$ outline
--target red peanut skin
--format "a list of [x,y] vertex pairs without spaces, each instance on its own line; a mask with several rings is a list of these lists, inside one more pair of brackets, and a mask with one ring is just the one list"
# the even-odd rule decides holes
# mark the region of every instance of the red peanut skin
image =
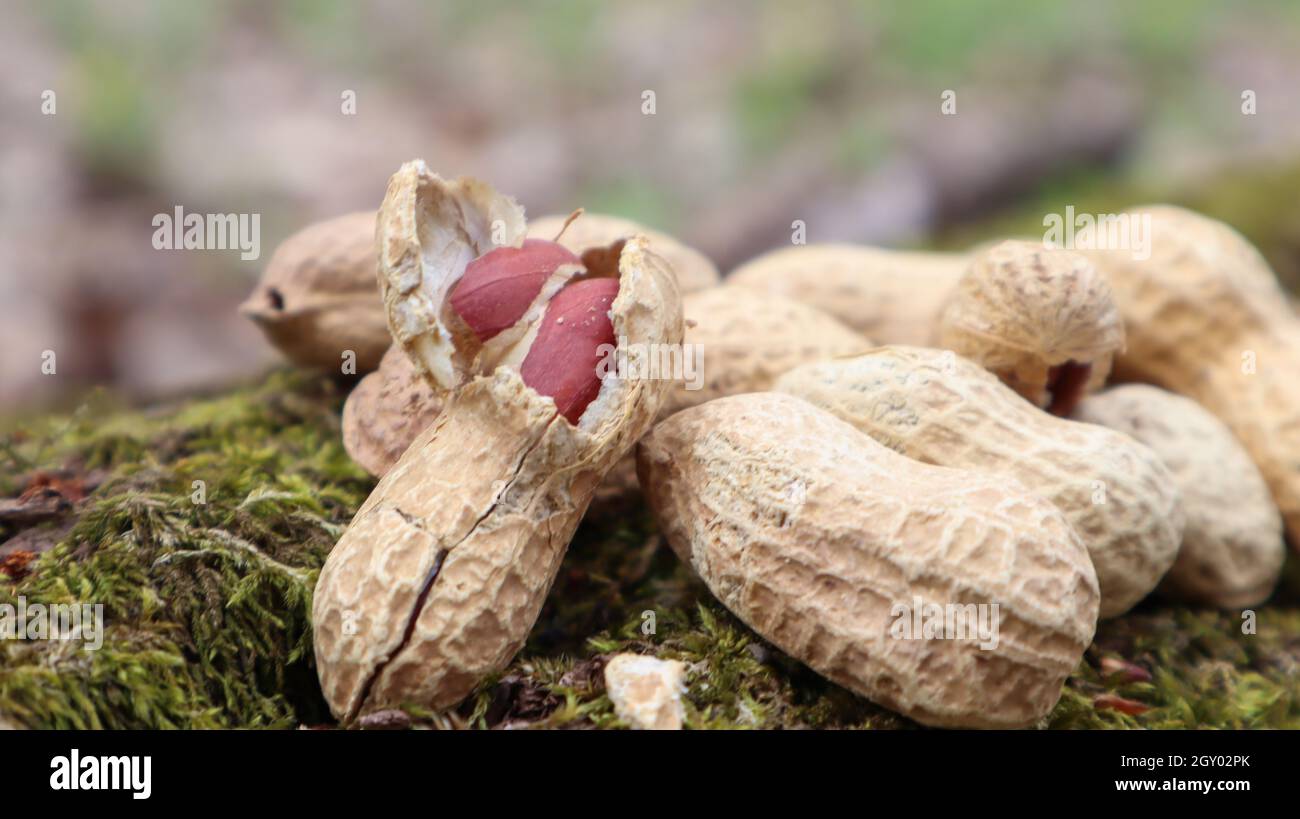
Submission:
[[463,275],[450,292],[450,301],[455,311],[483,343],[516,324],[536,298],[548,277],[563,264],[582,265],[581,260],[570,251],[557,243],[539,239],[526,239],[521,247],[497,247],[470,262]]
[[575,426],[587,407],[599,392],[601,380],[597,374],[601,345],[614,345],[614,330],[609,314],[611,305],[618,293],[619,281],[612,278],[597,278],[574,282],[560,291],[549,303],[539,331],[520,369],[524,383],[539,393],[553,398],[560,414]]

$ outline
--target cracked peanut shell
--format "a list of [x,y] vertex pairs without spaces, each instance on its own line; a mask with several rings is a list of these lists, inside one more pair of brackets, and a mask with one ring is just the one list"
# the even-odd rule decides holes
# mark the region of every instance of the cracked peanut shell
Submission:
[[[503,668],[522,646],[540,610],[572,535],[604,474],[647,429],[659,407],[667,382],[608,376],[576,427],[557,414],[555,403],[525,385],[515,365],[491,363],[492,370],[441,334],[445,296],[469,260],[485,251],[491,223],[499,218],[512,227],[509,239],[523,241],[522,215],[511,200],[472,180],[444,181],[418,161],[406,164],[390,181],[377,237],[391,323],[420,369],[453,379],[446,406],[377,485],[327,559],[315,590],[313,618],[317,667],[325,698],[340,721],[407,703],[438,710],[458,703],[486,676]],[[589,272],[618,277],[620,286],[610,311],[615,331],[630,344],[681,343],[682,321],[677,286],[666,264],[647,250],[647,241],[638,236],[621,244],[615,268]]]
[[[441,408],[442,388],[433,387],[420,374],[421,367],[400,353],[401,345],[397,345],[382,358],[378,370],[362,380],[349,397],[343,413],[344,444],[352,458],[371,474],[381,478]],[[561,233],[559,243],[576,254],[594,253],[593,265],[610,263],[598,257],[618,252],[623,242],[642,231],[650,240],[650,251],[670,264],[681,293],[714,285],[719,280],[716,268],[705,256],[665,234],[643,228],[635,222],[617,217],[584,212],[576,217],[549,216],[527,223],[525,237],[551,240]],[[635,488],[634,466],[623,466],[615,495],[619,496]],[[511,209],[506,224],[517,230],[519,217]],[[448,316],[443,319],[444,328],[455,322]],[[532,323],[536,310],[524,320]],[[473,196],[467,190],[461,197]]]
[[[656,425],[638,446],[638,466],[654,515],[674,551],[696,571],[722,603],[767,640],[836,683],[924,724],[953,727],[1023,727],[1047,716],[1093,637],[1098,612],[1098,586],[1088,554],[1057,508],[1008,478],[922,464],[892,452],[828,413],[796,397],[775,393],[753,393],[719,399],[681,412]],[[918,599],[925,604],[998,607],[996,646],[986,649],[971,639],[899,639],[896,625]]]

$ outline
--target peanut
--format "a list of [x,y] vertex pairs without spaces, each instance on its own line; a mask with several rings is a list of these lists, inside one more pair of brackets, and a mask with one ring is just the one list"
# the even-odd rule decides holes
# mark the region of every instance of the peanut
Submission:
[[1170,598],[1228,608],[1248,607],[1266,600],[1278,582],[1284,558],[1281,516],[1260,473],[1238,441],[1218,419],[1191,400],[1148,385],[1124,385],[1084,399],[1073,416],[1079,420],[1119,430],[1151,448],[1168,468],[1183,498],[1187,524],[1177,559],[1157,590]]
[[843,244],[817,244],[784,248],[753,259],[732,272],[723,283],[798,300],[815,307],[836,318],[850,328],[881,343],[925,345],[931,343],[936,321],[945,301],[964,272],[968,261],[966,254],[891,250]]
[[604,677],[606,689],[618,717],[634,728],[650,730],[676,730],[681,728],[685,716],[681,695],[685,688],[685,665],[679,661],[665,661],[654,657],[626,653],[616,655],[608,661],[604,669]]
[[513,326],[522,318],[549,278],[562,266],[582,267],[581,260],[561,245],[540,239],[525,239],[520,247],[503,247],[495,248],[470,262],[450,293],[450,301],[456,312],[481,342],[485,342]]
[[1089,257],[1108,275],[1128,331],[1128,351],[1116,361],[1117,380],[1149,382],[1192,398],[1225,423],[1258,465],[1282,514],[1293,547],[1300,549],[1300,381],[1300,322],[1291,310],[1272,270],[1253,246],[1227,225],[1183,209],[1167,206],[1148,206],[1131,210],[1130,217],[1151,216],[1150,257],[1139,260],[1131,250],[1092,252]]
[[[712,287],[687,294],[682,301],[687,321],[685,354],[691,355],[696,348],[703,351],[704,364],[696,382],[690,378],[673,382],[659,417],[723,395],[768,389],[777,376],[799,363],[865,350],[871,343],[824,312],[797,301],[740,289]],[[355,444],[349,446],[354,458],[373,474],[382,475],[436,413],[436,407],[427,403],[428,385],[401,372],[408,366],[403,362],[390,365],[395,372],[382,381],[389,386],[382,399],[388,408],[385,412],[368,411],[377,419],[366,436],[345,412],[345,443],[352,425]],[[634,465],[630,457],[612,471],[601,498],[618,503],[637,489]],[[358,388],[357,409],[372,405],[378,397],[376,387]],[[568,241],[570,232],[592,217],[584,214],[573,221],[561,239]],[[518,322],[517,308],[508,320],[497,321],[496,326],[514,325]],[[622,234],[611,230],[617,248]],[[587,245],[587,252],[607,252]],[[564,226],[554,217],[556,231]],[[534,224],[528,232],[538,232]]]
[[[718,599],[760,635],[829,679],[926,725],[962,727],[1017,727],[1032,724],[1050,711],[1093,636],[1098,610],[1097,581],[1084,546],[1057,509],[1010,479],[917,463],[894,453],[830,414],[792,396],[767,392],[725,397],[681,412],[658,424],[638,445],[638,470],[657,521],[674,551],[696,570]],[[998,627],[996,645],[984,650],[971,639],[900,639],[900,615],[920,600],[922,605],[988,606]]]
[[543,395],[553,397],[560,414],[576,425],[590,403],[596,398],[602,383],[597,374],[603,351],[615,347],[613,326],[609,316],[609,307],[617,296],[619,281],[605,278],[578,282],[560,291],[549,304],[539,331],[520,369],[524,383]]
[[400,457],[410,444],[438,416],[446,394],[433,389],[399,346],[393,344],[383,357],[377,370],[365,376],[350,393],[342,412],[343,439],[345,448],[354,461],[372,475],[382,477]]
[[392,341],[376,282],[377,269],[374,252],[375,212],[355,212],[312,225],[287,238],[274,252],[255,290],[240,308],[241,313],[257,324],[269,341],[296,365],[339,371],[345,350],[355,352],[358,374],[374,370]]
[[1024,398],[1056,415],[1067,416],[1084,394],[1104,386],[1115,354],[1124,347],[1124,328],[1106,279],[1083,255],[1065,250],[1043,248],[1041,243],[1006,241],[976,254],[940,316],[937,337],[939,345],[984,366]]
[[678,283],[680,292],[685,294],[717,285],[720,279],[716,266],[701,252],[680,242],[668,234],[644,226],[636,222],[611,215],[584,212],[575,219],[572,215],[549,215],[529,222],[526,233],[530,237],[555,241],[582,257],[589,251],[612,247],[636,234],[649,238],[649,249],[669,264]]
[[[503,668],[523,644],[552,583],[565,550],[601,478],[649,427],[668,382],[604,377],[596,397],[574,423],[562,416],[556,401],[527,385],[517,366],[541,334],[536,325],[555,292],[544,291],[515,326],[484,343],[451,331],[455,314],[447,296],[470,262],[489,249],[489,225],[505,225],[508,244],[523,240],[523,213],[512,200],[473,180],[444,181],[417,161],[406,164],[390,179],[377,230],[382,291],[394,336],[424,376],[448,391],[445,407],[380,481],[329,556],[321,572],[313,600],[316,661],[322,689],[333,713],[343,721],[405,703],[438,710],[459,703],[482,678]],[[608,309],[615,337],[631,345],[680,344],[683,324],[677,286],[666,264],[648,251],[648,240],[636,236],[621,244],[612,269],[588,269],[592,279],[612,278],[618,291]],[[544,354],[539,368],[584,368],[587,363]],[[510,345],[493,348],[503,336],[518,336]]]
[[[551,369],[542,365],[544,345],[539,346],[528,333],[536,302],[547,284],[554,279],[563,282],[586,271],[580,259],[563,246],[545,240],[525,239],[520,246],[494,247],[469,262],[447,296],[453,311],[445,315],[449,334],[466,347],[480,347],[510,329],[515,346],[533,355],[534,365],[523,374],[525,383],[550,396],[558,384],[539,386],[537,379],[579,372],[579,367]],[[366,376],[349,397],[343,417],[345,447],[359,464],[376,476],[383,476],[440,409],[445,386],[432,386],[397,344],[381,360],[380,372]],[[560,409],[574,423],[600,386],[593,365],[585,371],[586,399],[580,406]],[[547,307],[549,311],[573,296],[567,288]]]
[[778,379],[775,389],[799,396],[828,411],[887,446],[919,461],[1018,479],[1051,501],[1065,516],[1088,548],[1101,589],[1100,617],[1121,615],[1154,589],[1176,558],[1184,523],[1179,495],[1172,476],[1151,450],[1116,431],[1050,416],[1024,401],[982,368],[949,352],[908,347],[885,347],[855,358],[803,365]]

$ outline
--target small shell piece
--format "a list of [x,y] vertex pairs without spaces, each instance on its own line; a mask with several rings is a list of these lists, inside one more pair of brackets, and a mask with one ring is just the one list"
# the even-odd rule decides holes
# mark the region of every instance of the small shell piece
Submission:
[[[1005,241],[976,255],[940,316],[938,344],[985,367],[1033,404],[1066,416],[1083,394],[1103,387],[1115,356],[1124,347],[1124,327],[1107,278],[1082,254],[1025,241]],[[1074,379],[1069,374],[1081,368],[1087,369]]]
[[1085,399],[1073,416],[1078,420],[1119,430],[1151,448],[1168,467],[1182,495],[1187,521],[1179,556],[1157,590],[1172,598],[1227,608],[1238,608],[1257,604],[1268,598],[1278,581],[1285,554],[1280,514],[1257,467],[1225,425],[1194,401],[1151,386],[1134,384],[1116,387]]
[[[1095,631],[1098,601],[1096,578],[1084,546],[1057,509],[1011,479],[921,464],[892,452],[828,413],[787,394],[753,393],[719,399],[681,412],[658,424],[638,447],[638,468],[654,513],[673,550],[696,571],[722,603],[766,639],[831,680],[924,724],[953,727],[1024,727],[1044,717],[1059,699],[1064,681],[1077,666]],[[931,628],[912,629],[915,618],[929,615]],[[934,613],[950,621],[954,629],[935,628]]]
[[667,262],[676,277],[680,292],[685,294],[717,285],[721,277],[713,262],[701,252],[682,243],[668,234],[649,228],[631,220],[604,214],[584,212],[566,226],[570,219],[570,215],[551,215],[528,221],[527,237],[554,240],[559,235],[558,243],[580,256],[593,249],[603,249],[636,235],[642,235],[649,239],[649,250]]
[[272,256],[256,289],[240,307],[240,312],[257,324],[271,343],[297,365],[341,371],[345,350],[355,352],[357,373],[372,371],[392,342],[378,289],[374,241],[375,217],[374,211],[351,213],[312,225],[285,239]]
[[[445,292],[480,248],[481,226],[513,216],[507,200],[473,180],[444,181],[416,160],[393,176],[380,216],[381,261],[391,324],[414,353],[413,361],[463,383],[455,383],[438,418],[420,434],[367,499],[322,567],[313,602],[314,646],[322,690],[334,714],[342,720],[408,703],[438,710],[459,703],[483,677],[503,668],[522,646],[540,610],[574,532],[603,476],[651,425],[668,382],[609,376],[576,426],[557,414],[555,401],[526,386],[517,368],[507,364],[481,375],[439,324],[443,303],[425,299]],[[681,344],[682,318],[677,286],[666,264],[648,251],[644,237],[623,242],[615,262],[620,291],[609,310],[618,340],[632,360],[654,345]]]
[[888,346],[857,357],[800,366],[779,379],[775,389],[797,395],[844,420],[881,443],[918,461],[1017,479],[1059,507],[1088,548],[1101,588],[1100,617],[1120,616],[1154,589],[1176,558],[1184,526],[1183,509],[1174,479],[1153,451],[1130,438],[1107,428],[1057,418],[1030,405],[977,365],[946,351]]
[[736,288],[712,288],[687,295],[683,300],[688,356],[699,352],[700,372],[677,382],[666,400],[660,417],[725,395],[768,390],[778,376],[799,364],[859,352],[872,347],[871,342],[822,311],[798,301]]
[[883,344],[930,345],[941,309],[969,263],[966,254],[893,250],[844,244],[815,244],[789,247],[764,254],[740,266],[727,276],[723,284],[743,287],[804,302],[840,320],[846,326]]
[[682,727],[684,716],[682,697],[685,687],[685,664],[679,661],[668,661],[649,656],[624,653],[612,657],[605,666],[604,675],[606,689],[618,717],[633,728],[647,730],[677,730]]
[[410,444],[437,416],[441,410],[445,394],[435,390],[419,372],[400,346],[394,344],[383,357],[377,370],[364,377],[350,393],[342,412],[343,441],[348,454],[370,474],[381,478],[400,457]]

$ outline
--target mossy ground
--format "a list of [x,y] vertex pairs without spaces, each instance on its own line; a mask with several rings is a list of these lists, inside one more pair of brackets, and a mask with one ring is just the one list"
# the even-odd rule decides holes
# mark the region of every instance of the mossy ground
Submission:
[[[338,534],[374,485],[340,446],[339,413],[345,389],[324,378],[280,371],[245,389],[144,413],[93,400],[75,413],[26,422],[0,443],[0,497],[14,497],[32,471],[70,468],[75,473],[103,469],[108,477],[77,508],[74,525],[16,581],[0,574],[0,603],[100,602],[106,611],[105,646],[94,653],[60,642],[0,641],[0,718],[32,727],[280,727],[330,724],[316,681],[310,642],[310,597],[319,568]],[[694,728],[824,727],[903,728],[913,724],[834,686],[766,644],[717,603],[658,539],[644,507],[634,506],[594,511],[580,529],[533,634],[521,656],[453,713],[430,714],[411,709],[415,724],[467,727],[530,726],[581,728],[618,726],[601,681],[603,658],[616,651],[650,652],[689,664],[688,725]],[[1105,623],[1046,725],[1061,728],[1132,727],[1300,727],[1300,572],[1291,558],[1285,582],[1271,601],[1257,608],[1257,634],[1243,634],[1241,614],[1152,603],[1115,622]],[[206,504],[194,503],[195,480],[206,483]]]

